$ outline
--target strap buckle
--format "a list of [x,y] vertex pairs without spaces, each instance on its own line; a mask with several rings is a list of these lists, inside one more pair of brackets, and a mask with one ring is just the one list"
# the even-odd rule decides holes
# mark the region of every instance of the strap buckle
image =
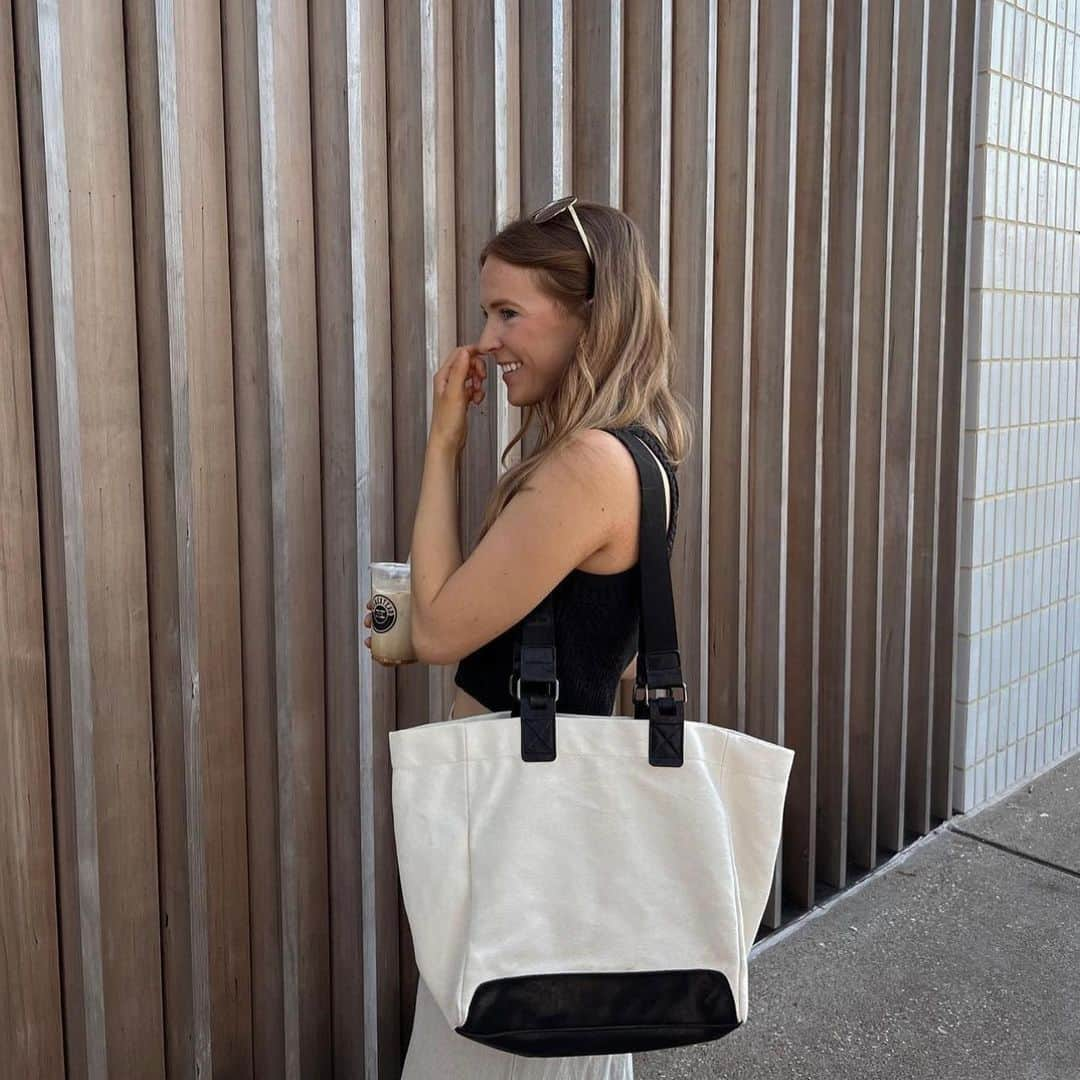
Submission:
[[675,700],[685,702],[687,698],[687,691],[686,682],[674,686],[649,688],[635,685],[633,690],[632,701],[654,700],[660,698],[671,698]]
[[[510,678],[509,689],[510,694],[515,701],[520,701],[520,690],[522,681],[520,676],[511,674]],[[526,680],[526,686],[533,686],[552,687],[552,681],[544,681]],[[554,679],[554,698],[557,702],[559,698],[559,678]]]

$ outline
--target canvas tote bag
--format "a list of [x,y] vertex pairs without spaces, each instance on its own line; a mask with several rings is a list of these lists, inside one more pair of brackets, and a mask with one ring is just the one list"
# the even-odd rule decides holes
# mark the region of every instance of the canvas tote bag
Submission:
[[641,484],[639,581],[642,599],[634,717],[560,713],[551,595],[524,622],[511,678],[514,709],[427,724],[389,733],[392,774],[392,808],[401,890],[414,942],[417,967],[451,1028],[464,1037],[519,1055],[542,1057],[638,1052],[720,1039],[745,1021],[748,1009],[747,959],[772,885],[793,750],[739,732],[685,718],[686,693],[677,643],[660,466],[635,435],[613,430],[634,456]]

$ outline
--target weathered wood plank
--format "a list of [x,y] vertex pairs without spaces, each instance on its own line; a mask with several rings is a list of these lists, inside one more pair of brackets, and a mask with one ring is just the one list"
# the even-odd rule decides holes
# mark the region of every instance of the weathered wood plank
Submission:
[[270,514],[270,456],[267,347],[260,159],[259,90],[255,1],[222,6],[224,113],[229,234],[229,267],[237,462],[243,697],[250,921],[252,1048],[255,1075],[271,1078],[285,1076],[283,956],[278,888],[279,875],[278,798],[275,739],[274,624]]
[[967,370],[968,283],[971,243],[969,231],[972,203],[972,163],[974,151],[971,129],[972,104],[975,93],[975,56],[980,54],[982,29],[975,0],[955,0],[953,57],[952,64],[950,163],[947,221],[946,287],[942,358],[942,442],[940,458],[935,656],[932,705],[934,730],[931,778],[931,813],[945,821],[953,812],[953,743],[957,615],[962,485]]
[[677,353],[671,381],[675,392],[690,405],[690,453],[678,468],[680,495],[679,518],[671,562],[682,670],[693,705],[688,715],[703,720],[707,719],[708,653],[708,606],[699,601],[707,589],[709,557],[708,509],[705,500],[709,485],[712,376],[714,187],[715,183],[716,17],[710,5],[681,12],[671,27],[669,197],[671,285],[668,291],[669,320]]
[[[789,501],[789,444],[795,172],[799,8],[763,3],[758,10],[754,195],[752,202],[754,239],[750,325],[749,395],[744,400],[749,443],[747,606],[744,628],[747,653],[747,732],[781,744],[786,743],[785,721],[787,614],[787,552]],[[767,928],[781,924],[781,868],[784,864],[782,841],[772,890],[762,920]]]
[[42,569],[39,533],[26,257],[24,240],[12,14],[10,0],[0,0],[0,291],[5,316],[0,324],[0,521],[0,679],[0,811],[0,938],[4,959],[0,985],[0,1031],[5,1032],[0,1078],[61,1077],[64,1073],[57,893],[55,877]]
[[715,238],[712,255],[712,369],[710,382],[708,492],[701,493],[709,512],[703,528],[708,538],[708,595],[702,599],[708,626],[707,655],[708,682],[701,687],[703,714],[712,723],[739,730],[746,728],[746,649],[745,622],[748,546],[749,427],[746,414],[749,373],[753,222],[752,203],[756,121],[754,113],[757,18],[755,5],[726,0],[719,5],[716,58]]
[[787,794],[784,863],[785,893],[802,907],[812,907],[815,893],[818,787],[819,674],[821,523],[823,453],[822,432],[825,326],[822,304],[827,277],[829,202],[829,117],[832,75],[832,4],[825,0],[803,0],[800,10],[797,69],[796,146],[793,163],[794,213],[790,392],[789,396],[787,556],[784,721],[784,741],[796,754]]
[[257,7],[259,122],[261,137],[261,186],[268,379],[274,698],[276,773],[278,792],[279,894],[283,983],[284,1064],[286,1076],[324,1075],[331,1070],[329,924],[327,896],[325,715],[323,671],[323,603],[321,591],[310,584],[322,578],[320,451],[307,9],[299,0],[259,0]]
[[251,1072],[250,971],[235,456],[219,11],[204,0],[162,1],[155,12],[129,6],[126,18],[140,333],[140,370],[147,485],[147,532],[153,586],[150,595],[158,796],[167,1048],[170,1072]]
[[914,456],[913,437],[918,402],[914,392],[919,346],[923,232],[923,151],[926,92],[926,11],[922,0],[898,3],[895,76],[893,102],[894,127],[888,275],[884,374],[883,455],[881,479],[881,560],[877,695],[879,716],[878,807],[878,845],[886,851],[898,851],[903,846],[910,649]]
[[851,519],[855,542],[852,549],[851,606],[849,791],[848,824],[849,863],[871,869],[877,864],[878,766],[878,704],[877,689],[881,524],[879,518],[882,458],[883,395],[882,390],[890,211],[892,92],[895,68],[894,39],[895,3],[867,2],[863,3],[863,98],[861,129],[861,172],[856,236],[855,389]]
[[823,375],[820,566],[818,624],[818,783],[816,845],[818,879],[837,889],[846,885],[850,704],[848,685],[851,633],[852,554],[856,539],[851,514],[855,461],[856,329],[859,306],[859,279],[856,271],[860,258],[860,181],[862,170],[861,116],[864,105],[865,22],[862,4],[833,4],[832,83],[830,121],[828,256],[825,302],[825,359]]
[[922,835],[930,830],[931,771],[933,750],[932,693],[935,654],[939,496],[938,485],[942,414],[941,409],[943,330],[946,290],[946,244],[949,167],[948,141],[951,124],[951,77],[954,15],[952,2],[931,4],[926,8],[927,36],[925,127],[920,167],[923,174],[922,249],[917,366],[914,397],[913,480],[910,640],[908,682],[908,741],[904,815],[905,833]]

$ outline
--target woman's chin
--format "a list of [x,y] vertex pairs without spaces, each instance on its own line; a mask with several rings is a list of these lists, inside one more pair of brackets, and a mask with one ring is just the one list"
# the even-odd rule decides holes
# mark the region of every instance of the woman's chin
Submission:
[[543,393],[537,393],[535,389],[523,384],[522,380],[512,380],[508,383],[505,382],[508,402],[513,405],[523,407],[536,404],[543,399]]

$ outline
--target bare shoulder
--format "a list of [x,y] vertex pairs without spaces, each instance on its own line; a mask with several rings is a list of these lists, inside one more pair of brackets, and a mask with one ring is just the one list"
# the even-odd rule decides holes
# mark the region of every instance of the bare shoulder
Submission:
[[598,428],[588,428],[575,433],[550,460],[553,474],[573,475],[575,481],[591,496],[615,497],[625,502],[625,495],[638,491],[639,483],[636,464],[628,448],[612,433]]
[[587,428],[575,433],[542,463],[525,486],[543,492],[548,499],[557,495],[559,503],[571,505],[576,514],[602,522],[605,546],[613,534],[619,534],[628,528],[636,529],[638,514],[639,482],[635,463],[630,452],[614,434],[598,428]]
[[[620,534],[638,536],[642,479],[633,455],[625,443],[612,433],[601,429],[587,429],[581,433],[584,444],[589,446],[594,465],[592,473],[599,481],[601,495],[613,500],[624,511],[614,515],[612,522],[616,536]],[[659,472],[663,483],[666,523],[671,521],[671,495],[670,482],[664,467],[660,466]],[[659,458],[647,443],[642,442],[648,455],[660,465]]]
[[629,449],[615,434],[599,428],[587,428],[576,435],[579,451],[577,458],[578,466],[583,476],[583,481],[595,502],[604,506],[609,528],[608,539],[617,561],[621,552],[624,556],[636,543],[640,510],[640,481],[635,461]]

